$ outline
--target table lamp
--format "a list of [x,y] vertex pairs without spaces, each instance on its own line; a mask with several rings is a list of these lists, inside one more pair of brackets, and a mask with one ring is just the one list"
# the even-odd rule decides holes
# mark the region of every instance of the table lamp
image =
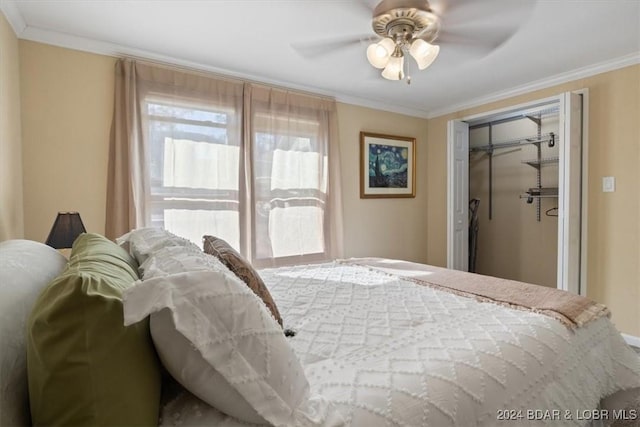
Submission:
[[56,249],[62,249],[71,248],[74,241],[81,233],[85,233],[86,231],[80,216],[79,212],[59,212],[55,220],[46,242],[46,244]]

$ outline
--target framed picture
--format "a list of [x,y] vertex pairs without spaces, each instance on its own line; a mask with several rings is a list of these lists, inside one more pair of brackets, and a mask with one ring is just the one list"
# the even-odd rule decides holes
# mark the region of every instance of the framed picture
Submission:
[[360,132],[360,198],[410,198],[415,197],[415,138],[386,135],[373,133]]

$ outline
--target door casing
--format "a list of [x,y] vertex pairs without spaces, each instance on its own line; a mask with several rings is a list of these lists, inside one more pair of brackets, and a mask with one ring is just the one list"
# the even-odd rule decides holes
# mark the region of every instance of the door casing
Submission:
[[[468,247],[460,234],[460,226],[468,230],[468,215],[461,216],[456,210],[462,196],[468,198],[468,158],[465,166],[455,156],[461,150],[460,143],[464,143],[457,134],[470,121],[534,109],[550,104],[559,104],[560,135],[563,145],[560,151],[559,183],[561,188],[559,204],[562,208],[558,226],[558,257],[557,288],[584,295],[587,290],[587,274],[586,263],[587,257],[588,135],[588,89],[563,93],[550,97],[449,121],[447,125],[447,247],[447,267],[466,271],[468,263]],[[580,169],[579,180],[569,175],[576,166],[576,156],[569,156],[572,134],[576,134],[575,119],[575,110],[572,117],[571,110],[575,105],[577,94],[581,99],[581,127],[577,130],[581,135],[581,149],[578,158]],[[456,167],[465,167],[467,171],[465,176]],[[580,196],[580,200],[576,205],[575,200],[576,193]],[[465,148],[468,154],[468,130]],[[567,191],[567,185],[573,187]]]

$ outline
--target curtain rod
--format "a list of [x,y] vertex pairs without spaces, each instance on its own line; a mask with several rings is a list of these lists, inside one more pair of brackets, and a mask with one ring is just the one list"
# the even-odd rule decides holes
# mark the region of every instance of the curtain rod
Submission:
[[268,86],[275,89],[292,92],[297,94],[317,97],[332,101],[336,101],[335,97],[290,87],[279,84],[242,77],[231,76],[218,71],[214,71],[196,66],[177,64],[160,60],[146,58],[133,55],[118,55],[117,57],[121,59],[128,59],[148,64],[178,71],[188,72],[198,74],[207,77],[215,77],[227,81],[254,84]]

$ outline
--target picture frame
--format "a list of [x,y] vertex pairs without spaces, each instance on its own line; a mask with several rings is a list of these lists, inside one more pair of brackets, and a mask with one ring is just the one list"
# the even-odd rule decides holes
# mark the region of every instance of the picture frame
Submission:
[[416,193],[415,183],[416,145],[416,138],[366,132],[360,132],[360,198],[414,198]]

